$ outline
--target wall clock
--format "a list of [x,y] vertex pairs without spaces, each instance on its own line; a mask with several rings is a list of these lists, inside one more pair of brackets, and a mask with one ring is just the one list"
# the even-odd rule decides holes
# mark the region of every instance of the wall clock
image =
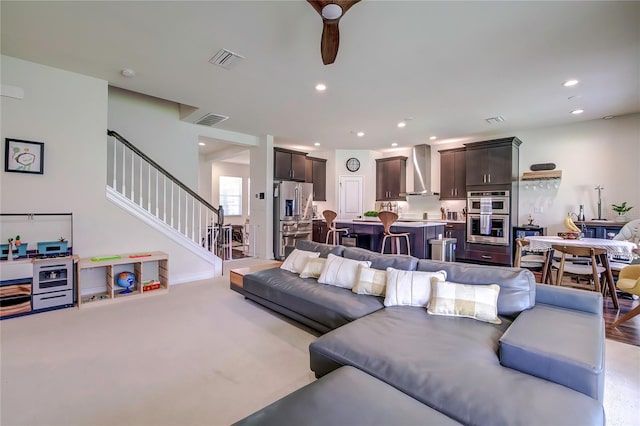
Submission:
[[355,172],[359,170],[360,166],[360,161],[356,158],[352,158],[347,159],[346,166],[347,170],[351,172]]

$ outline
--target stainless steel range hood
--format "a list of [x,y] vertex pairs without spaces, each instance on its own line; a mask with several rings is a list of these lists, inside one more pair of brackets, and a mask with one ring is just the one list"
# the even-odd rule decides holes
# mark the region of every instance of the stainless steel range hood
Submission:
[[410,162],[411,161],[413,165],[413,178],[414,176],[413,191],[399,194],[402,196],[413,195],[427,196],[438,195],[440,194],[432,192],[431,187],[431,146],[424,144],[413,146]]

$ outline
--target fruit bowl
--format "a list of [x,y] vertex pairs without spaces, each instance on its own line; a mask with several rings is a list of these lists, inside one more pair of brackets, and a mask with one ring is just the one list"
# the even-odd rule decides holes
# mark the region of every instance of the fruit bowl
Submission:
[[558,234],[557,235],[564,239],[581,239],[582,237],[582,233],[580,232],[571,231],[568,231],[564,232],[558,232]]

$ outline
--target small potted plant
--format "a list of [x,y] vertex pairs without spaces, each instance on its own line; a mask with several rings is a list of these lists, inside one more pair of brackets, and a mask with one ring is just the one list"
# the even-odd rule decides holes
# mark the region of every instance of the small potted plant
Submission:
[[626,213],[632,209],[634,207],[630,206],[627,206],[627,202],[625,201],[619,205],[613,204],[611,205],[613,210],[618,214],[618,216],[616,220],[619,222],[626,222],[628,219],[626,215]]
[[378,212],[376,211],[367,211],[363,213],[365,220],[376,220],[378,216]]

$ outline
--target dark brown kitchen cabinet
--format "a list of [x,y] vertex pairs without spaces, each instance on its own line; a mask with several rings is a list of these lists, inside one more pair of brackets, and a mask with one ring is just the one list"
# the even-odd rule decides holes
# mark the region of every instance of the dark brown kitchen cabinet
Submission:
[[376,159],[376,201],[403,201],[407,198],[399,195],[406,192],[406,163],[407,157],[403,156],[397,156],[388,158]]
[[305,181],[306,157],[307,153],[279,148],[274,148],[274,179],[281,180]]
[[455,252],[456,260],[466,259],[466,223],[448,223],[444,226],[445,234],[445,238],[456,238],[456,248]]
[[466,199],[466,148],[455,148],[457,149],[443,150],[439,151],[441,164],[440,175],[441,179],[440,194],[440,199]]
[[508,185],[518,180],[518,163],[519,159],[518,152],[521,141],[514,137],[465,144],[466,148],[466,186]]
[[326,222],[322,220],[313,220],[312,227],[312,240],[315,242],[324,243],[326,242],[327,228]]
[[313,183],[313,201],[326,201],[326,159],[312,157],[306,156],[306,183]]

